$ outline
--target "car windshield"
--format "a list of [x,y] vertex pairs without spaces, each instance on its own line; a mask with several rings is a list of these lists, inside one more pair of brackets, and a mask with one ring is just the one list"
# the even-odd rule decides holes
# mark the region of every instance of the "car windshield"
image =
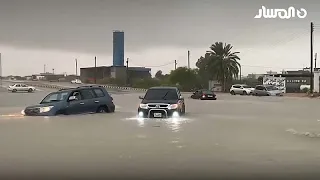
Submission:
[[213,92],[208,90],[203,90],[205,91],[201,91],[205,94],[209,94],[209,95],[213,94]]
[[162,99],[169,100],[174,100],[178,99],[178,96],[176,90],[172,89],[149,89],[146,94],[144,98],[146,100],[164,100]]
[[42,100],[40,104],[48,103],[53,102],[66,100],[68,93],[69,92],[54,92],[56,93],[52,93],[48,95]]
[[268,86],[265,88],[269,91],[278,90],[278,88],[274,86]]

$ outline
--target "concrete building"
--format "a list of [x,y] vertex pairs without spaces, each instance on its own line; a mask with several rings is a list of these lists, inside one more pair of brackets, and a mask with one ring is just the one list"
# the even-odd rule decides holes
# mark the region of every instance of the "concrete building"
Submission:
[[123,67],[124,65],[124,32],[120,31],[114,31],[113,34],[113,66],[118,66]]
[[45,73],[39,73],[41,74],[36,74],[32,75],[32,79],[35,80],[45,80],[52,81],[56,81],[61,78],[64,78],[65,76],[65,74],[61,74]]
[[[124,32],[120,31],[114,31],[113,34],[113,65],[111,66],[89,67],[84,68],[80,68],[80,77],[81,81],[85,82],[89,81],[90,82],[94,82],[95,77],[97,81],[102,79],[109,78],[115,78],[121,80],[140,78],[144,78],[151,77],[151,70],[150,68],[140,67],[128,67],[128,71],[127,68],[124,64]],[[127,74],[128,76],[130,78],[127,78]]]
[[[97,80],[99,80],[107,78],[114,78],[121,79],[125,80],[127,76],[127,69],[125,66],[121,67],[113,66],[101,66],[99,67],[94,67],[80,68],[80,72],[81,76],[80,77],[81,81],[85,82],[87,82],[85,81],[94,82],[95,76]],[[131,79],[135,79],[151,77],[150,68],[140,67],[129,67],[128,70],[128,75]]]

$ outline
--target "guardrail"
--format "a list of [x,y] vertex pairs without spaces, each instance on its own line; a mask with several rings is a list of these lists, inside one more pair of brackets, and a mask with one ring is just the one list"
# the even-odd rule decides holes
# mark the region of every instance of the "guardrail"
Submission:
[[[30,86],[40,87],[44,88],[55,89],[61,90],[59,89],[72,88],[69,86],[53,85],[49,84],[45,84],[41,82],[42,83],[34,83],[26,82],[24,83]],[[105,85],[100,85],[99,86],[109,89],[125,90],[132,91],[146,91],[147,89],[138,88],[124,87],[113,86]],[[90,86],[91,84],[87,85],[88,84],[84,84],[82,85],[78,85],[81,86]],[[92,84],[93,85],[97,85],[99,84]]]

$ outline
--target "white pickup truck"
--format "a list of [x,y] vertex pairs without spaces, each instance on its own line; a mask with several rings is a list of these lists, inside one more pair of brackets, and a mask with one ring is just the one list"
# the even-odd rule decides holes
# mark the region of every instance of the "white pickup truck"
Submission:
[[34,92],[36,90],[35,87],[29,86],[25,84],[12,84],[14,85],[9,85],[8,90],[9,91],[14,92],[23,91],[30,92]]

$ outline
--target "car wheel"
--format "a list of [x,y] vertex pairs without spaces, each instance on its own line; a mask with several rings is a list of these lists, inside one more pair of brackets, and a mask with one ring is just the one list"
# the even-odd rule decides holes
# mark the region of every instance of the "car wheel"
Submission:
[[33,89],[31,88],[27,91],[29,92],[33,92]]
[[17,89],[13,89],[12,91],[13,93],[17,92]]
[[253,95],[252,91],[251,93],[250,91],[249,95]]
[[243,95],[247,95],[247,92],[245,91],[243,91]]
[[232,95],[236,95],[234,91],[233,90],[229,93]]
[[108,108],[105,106],[101,106],[97,109],[97,113],[107,113],[108,112]]
[[185,113],[185,107],[184,105],[181,111],[181,115],[185,115],[186,111]]

